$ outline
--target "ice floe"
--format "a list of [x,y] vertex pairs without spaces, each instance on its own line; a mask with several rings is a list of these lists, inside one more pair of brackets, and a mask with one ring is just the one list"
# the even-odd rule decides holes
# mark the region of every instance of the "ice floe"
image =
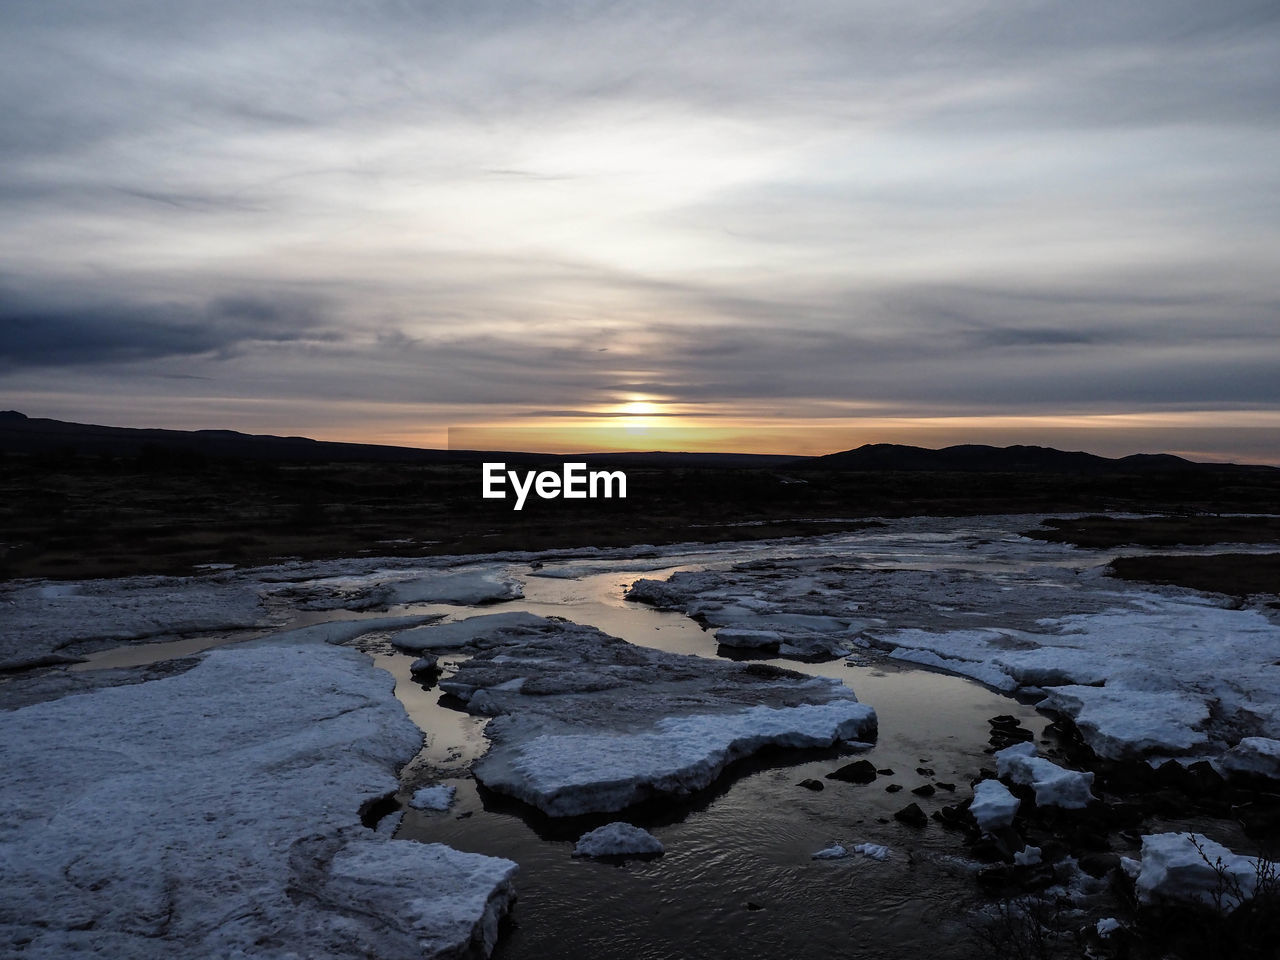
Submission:
[[1165,901],[1196,903],[1232,911],[1255,891],[1260,864],[1256,858],[1239,855],[1222,845],[1200,834],[1173,832],[1143,836],[1142,841],[1140,868],[1134,885],[1140,900],[1146,903]]
[[1012,794],[1004,784],[997,780],[982,780],[974,786],[974,797],[968,810],[984,833],[989,833],[1011,826],[1021,803],[1020,800]]
[[1034,791],[1036,806],[1055,806],[1065,809],[1084,809],[1094,799],[1091,792],[1094,774],[1066,769],[1044,758],[1036,756],[1036,746],[1031,743],[1018,743],[994,754],[998,776],[1013,783],[1031,787]]
[[140,577],[60,583],[18,582],[0,585],[0,607],[4,610],[3,627],[0,631],[0,670],[11,670],[77,659],[80,654],[124,642],[176,634],[256,627],[268,622],[261,583],[252,579],[222,574],[198,577]]
[[486,729],[491,749],[474,767],[475,776],[485,787],[516,797],[553,816],[615,811],[656,796],[685,796],[710,784],[732,762],[771,746],[802,748],[828,747],[846,740],[864,741],[875,736],[876,714],[836,680],[809,677],[763,665],[744,665],[638,647],[585,626],[541,618],[525,618],[471,633],[480,650],[440,686],[463,701],[471,712],[495,716]]
[[383,609],[399,604],[434,603],[470,606],[500,602],[524,596],[519,581],[506,573],[506,564],[487,564],[481,566],[450,569],[431,567],[407,570],[395,569],[376,570],[367,574],[324,577],[293,584],[278,591],[300,609],[317,610],[343,609],[356,611]]
[[464,619],[429,625],[396,633],[390,640],[399,649],[415,652],[437,649],[457,648],[482,641],[486,636],[497,633],[505,629],[524,626],[539,626],[545,622],[544,618],[524,611],[473,616]]
[[616,821],[583,834],[578,840],[574,850],[574,857],[592,857],[656,856],[665,853],[665,848],[659,839],[643,829],[622,821]]
[[439,784],[420,788],[415,791],[409,801],[409,806],[417,809],[439,811],[447,811],[453,803],[456,795],[456,787],[452,785]]
[[1249,776],[1256,776],[1273,780],[1280,780],[1280,740],[1260,737],[1251,737],[1243,739],[1219,758],[1219,765],[1226,773]]
[[840,844],[833,844],[832,846],[824,848],[811,854],[811,859],[820,860],[825,860],[842,859],[848,856],[849,852],[846,847]]
[[0,803],[7,812],[0,825],[0,937],[30,958],[57,958],[85,954],[155,959],[176,956],[450,957],[469,950],[486,953],[496,939],[498,919],[511,899],[515,863],[437,845],[398,841],[360,825],[360,807],[398,789],[396,769],[420,749],[421,735],[391,694],[391,679],[356,651],[319,642],[327,631],[311,628],[311,639],[278,639],[213,650],[188,672],[148,682],[71,695],[0,714]]
[[1036,523],[1036,517],[990,517],[955,521],[903,521],[806,546],[788,557],[781,546],[772,548],[767,558],[735,563],[732,555],[709,561],[706,569],[679,571],[665,580],[639,579],[628,598],[683,612],[719,630],[720,642],[795,656],[838,655],[857,647],[968,676],[1001,690],[1041,696],[1043,706],[1071,717],[1095,752],[1111,759],[1217,756],[1247,738],[1280,738],[1280,617],[1260,605],[1238,609],[1217,598],[1173,587],[1143,587],[1103,576],[1112,552],[1033,542],[1012,532]]
[[820,860],[828,860],[843,859],[858,853],[865,858],[881,862],[886,861],[890,858],[890,851],[888,846],[865,842],[846,846],[842,843],[835,843],[828,847],[811,854],[811,859]]

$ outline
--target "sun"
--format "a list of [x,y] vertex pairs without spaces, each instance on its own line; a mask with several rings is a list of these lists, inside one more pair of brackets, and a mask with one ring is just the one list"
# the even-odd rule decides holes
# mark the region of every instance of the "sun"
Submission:
[[619,414],[629,416],[652,416],[661,413],[661,409],[660,405],[647,401],[640,400],[638,401],[631,401],[622,405],[618,412]]

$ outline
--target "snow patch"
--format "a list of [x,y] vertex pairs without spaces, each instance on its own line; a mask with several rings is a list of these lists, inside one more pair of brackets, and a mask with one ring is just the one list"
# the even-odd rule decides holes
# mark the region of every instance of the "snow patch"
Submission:
[[456,795],[456,787],[452,785],[438,784],[417,789],[409,800],[409,806],[421,810],[447,811],[453,803]]
[[499,917],[512,897],[514,862],[399,840],[360,825],[360,807],[398,788],[395,771],[421,748],[421,734],[392,695],[392,679],[357,651],[320,642],[330,630],[308,628],[308,641],[262,641],[214,650],[185,673],[132,685],[105,688],[0,713],[0,804],[7,813],[0,823],[0,935],[6,943],[25,942],[24,957],[53,958],[90,954],[144,959],[189,956],[447,956],[493,945]]
[[1031,743],[1019,743],[997,752],[994,756],[997,763],[997,773],[1000,778],[1034,788],[1036,806],[1055,806],[1065,809],[1083,809],[1094,799],[1090,789],[1094,779],[1094,773],[1069,770],[1036,755],[1036,746]]
[[983,833],[990,833],[1011,825],[1020,806],[1021,801],[1016,797],[998,780],[983,780],[974,786],[974,797],[969,809]]
[[575,847],[573,856],[584,857],[655,856],[665,853],[664,845],[649,832],[625,822],[616,821],[581,835]]
[[[1140,868],[1135,885],[1140,900],[1145,903],[1164,901],[1192,902],[1217,907],[1217,894],[1221,894],[1221,908],[1231,911],[1241,903],[1235,889],[1248,898],[1254,892],[1258,869],[1258,859],[1240,855],[1200,834],[1165,833],[1143,836]],[[1224,878],[1228,889],[1220,889]]]

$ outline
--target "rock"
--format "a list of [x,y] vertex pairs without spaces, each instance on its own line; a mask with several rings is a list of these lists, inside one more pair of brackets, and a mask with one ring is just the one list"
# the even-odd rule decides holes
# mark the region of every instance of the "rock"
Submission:
[[934,776],[934,770],[930,768],[921,766],[916,768],[916,773],[921,776],[930,777]]
[[885,788],[886,792],[890,793],[894,793],[899,792],[903,789],[902,785],[894,783],[896,784],[891,784]]
[[877,776],[877,770],[870,761],[863,759],[843,766],[825,776],[825,778],[857,784],[865,784],[874,781]]
[[813,791],[821,791],[824,789],[824,785],[820,780],[809,778],[798,783],[797,785]]
[[883,768],[881,769],[877,769],[877,774],[884,776],[894,776],[894,770],[890,768]]
[[926,797],[930,797],[934,795],[935,789],[931,784],[924,784],[912,789],[911,792],[917,796]]
[[996,864],[982,868],[978,871],[976,878],[979,884],[990,889],[1009,886],[1017,881],[1019,874],[1017,868],[1008,864]]
[[928,822],[928,818],[919,806],[914,801],[907,806],[901,809],[894,814],[894,819],[909,826],[922,827],[926,826]]
[[947,782],[935,781],[934,785],[936,788],[950,792],[954,792],[956,788],[955,783]]
[[416,679],[422,676],[428,676],[439,672],[438,657],[434,655],[425,655],[413,661],[410,667],[410,673]]

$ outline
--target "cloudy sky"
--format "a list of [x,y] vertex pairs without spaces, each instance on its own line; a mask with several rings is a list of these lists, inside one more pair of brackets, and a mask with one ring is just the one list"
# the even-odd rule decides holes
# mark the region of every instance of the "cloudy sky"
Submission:
[[737,449],[821,453],[870,441],[1040,443],[1112,454],[1165,449],[1207,459],[1280,460],[1280,13],[1276,0],[811,2],[523,2],[4,0],[0,23],[0,405],[38,416],[131,426],[212,427],[442,447],[449,427],[514,424],[542,429],[588,424],[671,425]]

